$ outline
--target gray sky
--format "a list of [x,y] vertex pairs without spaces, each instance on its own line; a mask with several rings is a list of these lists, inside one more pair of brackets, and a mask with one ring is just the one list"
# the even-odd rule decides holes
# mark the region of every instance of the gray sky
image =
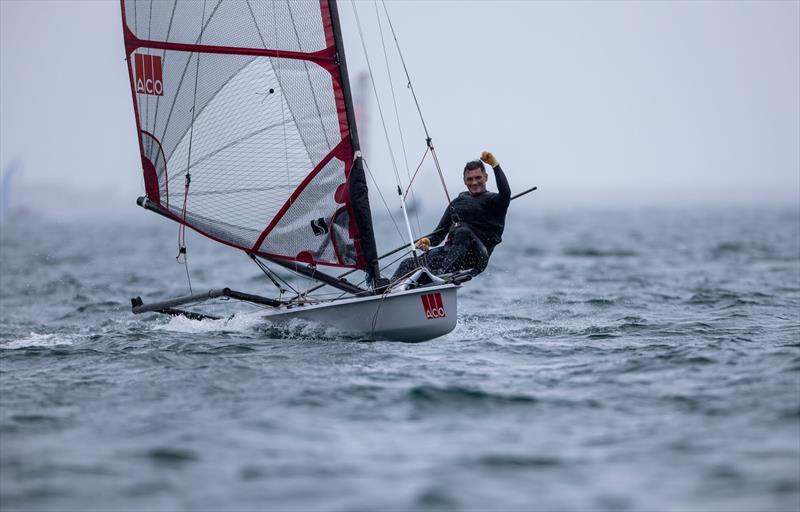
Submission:
[[[639,205],[672,202],[800,202],[800,2],[621,2],[393,1],[387,4],[452,193],[461,190],[460,169],[484,148],[495,151],[516,191],[538,184],[536,205],[591,204]],[[32,1],[0,0],[0,167],[17,158],[21,161],[20,188],[42,191],[29,201],[128,211],[143,190],[128,76],[124,60],[119,1]],[[426,146],[400,67],[394,56],[392,70],[412,172]],[[357,4],[388,123],[395,124],[372,2]],[[394,180],[374,104],[370,113],[368,162],[383,184]],[[352,77],[365,66],[350,3],[340,4]],[[425,166],[418,190],[427,205],[438,210],[444,201],[431,166]]]

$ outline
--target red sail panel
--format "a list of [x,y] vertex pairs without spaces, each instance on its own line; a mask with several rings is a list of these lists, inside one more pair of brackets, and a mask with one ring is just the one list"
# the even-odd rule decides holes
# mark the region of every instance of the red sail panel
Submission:
[[[348,181],[354,157],[345,108],[341,72],[337,62],[331,16],[327,2],[272,2],[204,0],[177,0],[170,2],[122,0],[123,26],[147,195],[175,219],[220,242],[269,257],[331,265],[363,268],[365,261],[358,245],[359,234],[350,199]],[[191,176],[184,210],[187,174]]]

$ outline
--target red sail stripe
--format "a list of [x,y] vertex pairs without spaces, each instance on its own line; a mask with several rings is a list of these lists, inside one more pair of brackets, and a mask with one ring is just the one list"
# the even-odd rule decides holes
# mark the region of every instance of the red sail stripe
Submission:
[[316,52],[301,52],[260,48],[237,47],[213,45],[192,44],[139,39],[125,26],[125,39],[126,49],[129,54],[134,52],[138,48],[142,47],[154,49],[201,53],[270,57],[275,57],[296,60],[302,60],[314,62],[327,69],[335,66],[335,58],[336,52],[335,47],[329,47]]
[[312,171],[308,174],[297,188],[293,192],[269,224],[261,234],[251,249],[251,251],[256,252],[263,242],[266,237],[277,224],[306,187],[312,180],[333,158],[339,154],[346,141],[341,141],[332,151],[322,159]]

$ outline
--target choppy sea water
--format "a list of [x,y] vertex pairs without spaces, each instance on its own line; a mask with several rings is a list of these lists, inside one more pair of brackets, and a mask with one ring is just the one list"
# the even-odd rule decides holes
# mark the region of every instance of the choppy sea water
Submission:
[[[362,342],[310,324],[279,329],[244,319],[197,321],[130,314],[129,298],[141,294],[146,301],[187,293],[185,268],[175,263],[176,226],[136,210],[145,221],[57,222],[12,216],[0,228],[0,505],[3,510],[688,510],[795,511],[800,509],[800,212],[796,208],[512,211],[504,243],[495,250],[489,270],[461,290],[457,330],[442,338],[419,344]],[[188,263],[195,291],[225,285],[256,293],[271,293],[271,285],[243,255],[191,236]]]

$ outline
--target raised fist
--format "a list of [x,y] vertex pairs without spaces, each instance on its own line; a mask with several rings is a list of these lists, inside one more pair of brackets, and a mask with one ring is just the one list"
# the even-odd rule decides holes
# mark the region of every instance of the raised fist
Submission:
[[494,168],[498,165],[498,162],[494,155],[491,152],[485,151],[481,153],[480,160]]

